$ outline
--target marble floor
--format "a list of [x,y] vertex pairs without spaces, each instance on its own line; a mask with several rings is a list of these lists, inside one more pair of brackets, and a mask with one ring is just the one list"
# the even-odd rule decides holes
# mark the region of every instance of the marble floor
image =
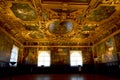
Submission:
[[120,80],[120,78],[118,77],[108,76],[104,75],[90,74],[29,74],[27,75],[19,75],[6,77],[0,78],[0,80]]

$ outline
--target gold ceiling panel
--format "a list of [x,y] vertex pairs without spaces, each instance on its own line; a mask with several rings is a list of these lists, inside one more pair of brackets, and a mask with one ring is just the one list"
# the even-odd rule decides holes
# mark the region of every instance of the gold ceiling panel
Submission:
[[19,18],[24,21],[31,21],[36,19],[37,18],[37,14],[35,10],[31,7],[30,6],[28,3],[12,3],[12,6],[10,8],[15,16],[18,18]]
[[[26,46],[29,42],[29,44],[34,45],[34,43],[40,43],[40,45],[45,43],[45,45],[50,45],[54,44],[55,47],[55,45],[66,46],[71,46],[74,44],[75,47],[75,44],[79,46],[82,45],[82,46],[86,45],[90,46],[92,44],[90,43],[95,43],[99,41],[97,40],[103,39],[107,36],[113,34],[109,31],[112,29],[117,26],[114,26],[114,25],[118,23],[113,19],[115,18],[119,20],[120,4],[120,0],[0,0],[0,27],[9,34],[17,40],[22,44],[26,43]],[[108,29],[109,25],[113,25],[113,27],[112,27]],[[112,19],[113,21],[114,22],[110,23],[109,23]]]

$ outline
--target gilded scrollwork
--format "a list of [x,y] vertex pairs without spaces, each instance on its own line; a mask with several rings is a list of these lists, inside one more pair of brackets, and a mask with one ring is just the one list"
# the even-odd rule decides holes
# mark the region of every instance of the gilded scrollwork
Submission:
[[[37,42],[41,42],[43,43],[47,41],[51,44],[64,46],[65,45],[71,45],[72,42],[76,44],[78,41],[79,45],[80,43],[84,43],[88,44],[92,42],[96,43],[103,39],[107,36],[112,34],[118,30],[119,30],[120,20],[119,22],[120,14],[120,7],[119,9],[120,0],[78,0],[74,1],[74,0],[63,2],[63,0],[55,2],[54,3],[50,0],[49,2],[45,0],[41,1],[35,0],[1,0],[0,3],[0,16],[1,14],[0,21],[0,27],[17,40],[22,44],[27,41],[32,43],[32,41]],[[50,26],[56,24],[55,26],[50,27]]]

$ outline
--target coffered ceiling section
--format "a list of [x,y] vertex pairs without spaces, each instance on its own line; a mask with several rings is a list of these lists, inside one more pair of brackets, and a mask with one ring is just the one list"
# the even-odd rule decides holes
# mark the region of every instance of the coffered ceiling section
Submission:
[[100,21],[105,19],[111,16],[115,11],[115,6],[100,6],[95,9],[96,10],[91,11],[89,15],[88,16],[88,20],[93,21]]
[[71,31],[72,31],[73,27],[73,24],[69,21],[62,21],[64,22],[59,21],[56,21],[52,22],[49,26],[49,28],[50,32],[56,35],[59,35],[66,34]]
[[12,6],[10,8],[16,17],[19,18],[24,21],[31,21],[36,19],[37,18],[37,14],[35,10],[27,3],[12,3]]
[[[115,25],[116,23],[119,24],[119,22],[116,22],[115,19],[119,19],[120,7],[120,0],[0,0],[0,25],[1,29],[2,29],[8,33],[22,44],[35,42],[36,43],[42,42],[47,44],[52,43],[58,44],[59,41],[59,43],[70,44],[77,44],[88,44],[93,43],[99,39],[100,39],[100,37],[98,36],[105,36],[101,38],[102,39],[106,36],[110,35],[109,30],[113,28],[114,26],[108,29],[109,25]],[[111,19],[115,22],[108,23]]]

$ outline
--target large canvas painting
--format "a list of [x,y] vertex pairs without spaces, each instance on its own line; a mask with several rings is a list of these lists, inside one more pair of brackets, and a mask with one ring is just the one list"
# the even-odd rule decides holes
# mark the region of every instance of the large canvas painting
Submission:
[[7,62],[9,62],[10,58],[10,55],[13,44],[13,40],[5,34],[0,30],[0,61]]
[[115,47],[118,59],[120,62],[120,33],[114,36],[115,42]]
[[70,63],[69,62],[69,49],[67,48],[53,48],[51,51],[51,55],[52,59],[50,60],[52,60],[52,64],[62,65]]
[[120,52],[120,33],[114,36],[116,49],[116,52]]
[[82,52],[83,62],[83,64],[88,64],[93,63],[93,57],[92,52],[92,48],[83,48],[79,50],[83,51]]
[[96,47],[96,56],[97,62],[102,63],[102,55],[106,54],[105,53],[105,43],[104,42],[100,44]]
[[37,48],[25,48],[23,54],[23,62],[26,64],[32,65],[37,64]]
[[102,56],[102,61],[105,62],[110,62],[117,61],[117,56],[115,50],[113,39],[114,38],[109,38],[109,39],[105,41],[105,52]]

